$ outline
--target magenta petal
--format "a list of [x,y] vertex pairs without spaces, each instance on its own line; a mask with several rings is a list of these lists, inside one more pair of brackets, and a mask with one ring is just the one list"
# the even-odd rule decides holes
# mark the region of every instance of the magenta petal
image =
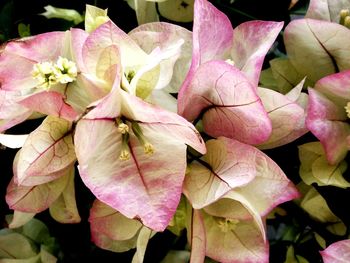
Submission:
[[233,138],[249,144],[256,144],[261,143],[267,139],[271,132],[271,122],[262,104],[260,99],[256,93],[255,88],[247,78],[238,69],[223,61],[210,61],[200,66],[191,81],[186,94],[178,98],[178,105],[179,113],[191,122],[201,114],[203,114],[203,122],[205,132],[214,137],[224,136],[229,138]]
[[306,123],[307,127],[320,141],[325,149],[328,162],[333,165],[344,159],[348,151],[346,143],[346,139],[350,134],[350,126],[346,121],[346,113],[344,108],[338,106],[324,95],[316,90],[309,88],[309,100]]
[[243,71],[256,87],[259,82],[259,78],[264,58],[266,54],[278,35],[282,28],[283,22],[250,21],[249,21],[241,24],[234,29],[233,34],[233,46],[231,52],[231,56],[235,64],[234,65]]
[[60,93],[53,91],[44,91],[29,96],[19,101],[19,105],[20,104],[32,110],[48,115],[56,116],[70,121],[74,121],[78,115],[70,105],[65,102],[65,96]]

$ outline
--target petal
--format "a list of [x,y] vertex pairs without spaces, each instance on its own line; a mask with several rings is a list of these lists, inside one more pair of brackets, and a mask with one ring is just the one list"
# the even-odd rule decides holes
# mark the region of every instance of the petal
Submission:
[[193,125],[180,116],[172,112],[169,112],[158,107],[147,103],[138,98],[134,96],[130,95],[123,91],[121,91],[122,101],[122,114],[126,117],[133,120],[140,122],[148,126],[152,126],[152,129],[156,130],[160,133],[167,133],[173,139],[186,144],[190,146],[199,152],[203,154],[206,152],[205,145],[203,140],[198,132]]
[[5,50],[32,61],[35,63],[39,62],[48,61],[55,61],[59,56],[64,54],[64,47],[66,39],[66,32],[48,32],[50,33],[45,33],[11,42],[6,45]]
[[11,221],[9,224],[9,228],[17,228],[22,226],[29,222],[36,214],[37,213],[30,213],[18,211],[15,210],[13,214],[13,216]]
[[231,56],[237,68],[241,69],[252,82],[254,86],[258,85],[260,73],[265,56],[269,49],[271,47],[283,26],[283,22],[250,21],[241,24],[234,29],[233,34],[233,46],[231,50]]
[[66,176],[68,177],[68,181],[66,186],[59,197],[50,205],[50,214],[52,218],[61,223],[79,223],[81,220],[77,207],[75,195],[74,180],[74,165],[68,172]]
[[309,88],[309,100],[306,123],[307,127],[320,141],[324,147],[326,152],[328,162],[333,165],[344,159],[348,151],[346,143],[346,139],[350,132],[350,125],[344,121],[347,119],[345,109],[338,106],[321,93],[314,89]]
[[324,251],[320,251],[320,253],[324,262],[325,263],[345,263],[350,261],[350,240],[349,239],[336,242],[327,247]]
[[[272,123],[272,132],[268,140],[258,146],[259,149],[269,149],[277,147],[291,142],[303,135],[308,131],[305,125],[306,112],[298,103],[293,101],[289,99],[287,95],[283,95],[279,93],[269,89],[262,88],[258,88],[258,93]],[[299,85],[289,92],[294,92],[295,89],[299,91],[298,93],[300,94],[300,90],[303,85],[303,81]],[[293,93],[289,93],[289,97],[293,97]]]
[[30,213],[38,213],[43,211],[49,207],[61,194],[65,188],[68,182],[68,176],[61,176],[61,177],[53,181],[35,186],[20,186],[15,183],[13,178],[7,188],[6,201],[10,208],[11,209],[23,212]]
[[211,61],[200,66],[188,87],[186,95],[182,97],[178,97],[178,112],[187,119],[191,121],[195,119],[201,114],[203,114],[203,123],[205,132],[214,137],[223,136],[236,139],[249,144],[254,144],[263,142],[268,138],[271,132],[271,123],[254,87],[248,79],[239,70],[227,63],[222,61]]
[[211,169],[197,162],[193,163],[189,166],[189,172],[185,178],[183,189],[184,193],[195,209],[200,209],[216,201],[234,188],[245,185],[254,179],[256,172],[254,162],[254,151],[249,147],[244,144],[234,142],[223,137],[216,140],[211,140],[207,142],[207,153],[203,158],[203,159]]
[[175,0],[171,1],[161,1],[158,5],[159,12],[161,16],[166,18],[172,21],[181,22],[190,22],[194,19],[193,18],[194,0]]
[[152,236],[152,232],[149,228],[145,227],[142,227],[139,233],[136,244],[136,251],[133,257],[132,262],[133,263],[141,263],[144,261],[144,257],[145,253],[148,243],[149,240]]
[[149,53],[157,47],[164,49],[172,45],[178,41],[178,40],[183,39],[184,43],[181,47],[181,52],[180,57],[176,61],[173,71],[173,75],[171,80],[167,88],[167,90],[173,93],[177,93],[181,85],[185,78],[189,68],[192,56],[192,32],[182,27],[175,25],[167,23],[163,23],[150,23],[140,26],[129,32],[129,36],[147,53]]
[[268,243],[265,243],[263,238],[255,223],[248,221],[244,221],[238,222],[234,229],[230,231],[224,231],[222,230],[214,217],[204,214],[204,221],[207,240],[206,255],[214,260],[225,263],[234,262],[246,262],[267,263],[269,258]]
[[18,102],[19,104],[24,106],[30,109],[44,114],[53,116],[65,119],[69,121],[74,121],[78,115],[78,114],[70,105],[66,103],[65,99],[65,95],[58,92],[52,91],[43,91],[26,97]]
[[[77,126],[75,136],[75,142],[80,174],[84,182],[97,198],[130,218],[140,218],[143,224],[157,231],[161,231],[165,229],[174,214],[180,198],[186,165],[186,146],[163,132],[149,126],[140,124],[144,137],[154,146],[155,152],[150,155],[146,155],[143,147],[138,141],[135,136],[130,134],[129,148],[131,156],[129,160],[121,160],[119,156],[121,152],[122,137],[113,121],[105,120],[86,120],[82,119]],[[168,189],[173,189],[169,193]]]
[[347,58],[350,54],[350,44],[347,40],[350,36],[350,30],[341,25],[324,21],[320,21],[311,19],[300,19],[290,22],[285,30],[284,39],[288,56],[292,64],[301,75],[306,76],[309,81],[313,83],[325,76],[330,74],[350,68],[350,62]]
[[204,262],[206,254],[206,236],[203,219],[201,212],[199,210],[193,209],[191,207],[191,216],[187,217],[190,219],[187,228],[187,233],[188,239],[191,245],[191,250],[190,263],[200,263]]
[[29,135],[25,134],[27,135],[16,135],[4,134],[0,134],[0,144],[10,148],[21,148],[24,144]]
[[61,171],[65,170],[69,166],[74,163],[76,159],[74,149],[71,131],[70,133],[71,125],[68,121],[54,117],[49,116],[44,121],[37,129],[30,134],[20,152],[18,153],[17,160],[14,164],[15,181],[19,184],[29,186],[44,183],[52,180],[62,175]]
[[343,9],[347,9],[350,5],[350,1],[348,0],[327,1],[311,0],[306,14],[305,17],[320,20],[331,21],[337,23],[339,23],[340,15],[340,11]]
[[137,19],[139,25],[157,21],[159,21],[159,19],[156,8],[156,3],[152,2],[154,1],[134,0]]

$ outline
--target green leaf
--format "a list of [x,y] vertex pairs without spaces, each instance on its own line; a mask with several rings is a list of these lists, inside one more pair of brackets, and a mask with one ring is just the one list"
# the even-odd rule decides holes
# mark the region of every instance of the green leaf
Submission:
[[27,37],[31,35],[30,26],[30,24],[27,25],[23,23],[20,23],[18,26],[18,33],[20,37]]
[[83,16],[73,9],[67,9],[54,7],[50,5],[48,5],[43,8],[46,10],[45,12],[40,14],[40,15],[44,16],[48,19],[55,18],[71,21],[76,25],[80,23],[85,20],[84,19]]

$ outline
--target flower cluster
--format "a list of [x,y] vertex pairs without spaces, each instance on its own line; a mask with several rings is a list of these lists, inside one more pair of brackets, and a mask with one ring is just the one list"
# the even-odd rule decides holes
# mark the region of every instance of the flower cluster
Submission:
[[[162,22],[143,24],[128,33],[123,32],[107,15],[107,11],[87,5],[85,21],[85,30],[74,28],[64,32],[51,32],[9,42],[2,49],[0,59],[0,144],[19,149],[13,163],[13,178],[7,187],[6,202],[15,213],[8,227],[15,228],[25,225],[38,213],[48,209],[55,220],[62,223],[78,223],[81,219],[75,198],[74,176],[78,176],[97,199],[91,205],[89,220],[92,240],[99,247],[120,253],[136,247],[133,262],[142,262],[148,242],[156,233],[167,229],[178,235],[186,229],[188,241],[191,247],[190,263],[204,262],[206,256],[220,262],[269,262],[269,244],[267,240],[266,219],[279,204],[304,196],[297,204],[311,214],[314,196],[321,197],[310,184],[329,185],[346,188],[350,185],[341,175],[346,169],[345,157],[350,146],[349,105],[350,66],[347,58],[348,12],[340,12],[340,24],[328,21],[341,10],[334,5],[325,18],[321,1],[312,0],[305,19],[296,20],[287,25],[284,35],[288,58],[273,59],[269,72],[273,74],[274,86],[266,85],[260,76],[265,56],[283,27],[283,22],[261,21],[250,21],[233,28],[227,16],[206,0],[186,1],[194,13],[192,32],[179,26]],[[300,175],[304,182],[296,187],[277,164],[263,151],[285,145],[299,138],[310,130],[320,141],[300,146]],[[43,118],[42,123],[33,131],[26,135],[10,135],[7,130],[31,118]],[[313,214],[318,220],[325,222],[338,222],[322,199],[314,203],[330,216],[326,218]],[[136,8],[139,21],[148,21],[141,7],[155,2],[127,1]],[[324,259],[333,253],[330,248],[322,252]],[[166,4],[173,5],[179,3],[162,3],[164,10],[168,10]],[[305,62],[305,56],[313,58]],[[338,170],[334,177],[334,166]]]

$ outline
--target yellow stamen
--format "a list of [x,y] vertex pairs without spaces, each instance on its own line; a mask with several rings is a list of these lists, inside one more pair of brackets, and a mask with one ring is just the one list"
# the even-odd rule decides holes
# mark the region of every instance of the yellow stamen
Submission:
[[123,161],[129,160],[130,158],[130,152],[128,150],[124,149],[125,150],[122,150],[119,156],[119,159]]
[[66,58],[59,57],[55,65],[55,74],[57,81],[61,83],[62,84],[64,84],[75,81],[77,76],[77,69],[76,64],[72,61],[71,61]]
[[340,12],[339,24],[344,25],[345,19],[347,17],[350,15],[349,9],[342,9]]
[[225,60],[225,62],[233,66],[234,66],[235,63],[234,62],[232,59],[229,59]]
[[144,151],[145,153],[150,155],[154,153],[154,149],[153,145],[148,142],[147,141],[144,145]]
[[217,224],[221,231],[226,233],[226,232],[234,230],[239,222],[239,220],[237,219],[219,218],[215,218],[215,220]]
[[147,154],[153,154],[155,150],[152,144],[147,141],[142,132],[141,128],[137,122],[132,122],[132,129],[135,135],[139,141],[143,146],[144,148],[144,152]]
[[123,134],[125,134],[129,132],[129,127],[128,125],[124,123],[120,123],[118,126],[118,131]]

